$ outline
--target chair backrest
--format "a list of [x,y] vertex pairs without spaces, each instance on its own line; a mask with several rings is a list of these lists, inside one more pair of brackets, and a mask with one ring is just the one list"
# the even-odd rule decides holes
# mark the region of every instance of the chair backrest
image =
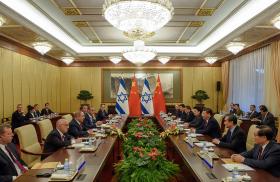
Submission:
[[237,121],[237,125],[240,126],[243,121],[238,119]]
[[[38,141],[38,139],[35,128],[32,124],[30,124],[17,128],[14,130],[18,137],[19,141],[20,148],[33,153],[42,153],[42,149]],[[32,155],[21,152],[21,157],[24,162],[29,166],[27,167],[32,167],[35,163],[40,162],[40,160],[41,156]]]
[[254,146],[255,143],[254,138],[254,132],[256,128],[256,125],[251,125],[248,132],[247,136],[246,147],[247,150],[251,150]]
[[221,128],[222,124],[222,121],[224,116],[220,114],[215,114],[214,117],[218,122]]
[[38,124],[40,129],[41,137],[43,140],[47,140],[46,139],[48,135],[53,129],[52,123],[49,119],[45,119],[43,120],[38,122],[37,124]]
[[65,119],[70,123],[73,118],[71,114],[66,114],[68,115],[63,115],[62,118]]

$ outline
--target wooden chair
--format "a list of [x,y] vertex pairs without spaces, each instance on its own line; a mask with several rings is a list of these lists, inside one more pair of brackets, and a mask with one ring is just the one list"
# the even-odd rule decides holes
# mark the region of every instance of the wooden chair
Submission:
[[220,114],[215,114],[214,117],[218,122],[221,128],[223,119],[224,116]]
[[[28,125],[23,126],[15,129],[15,133],[17,134],[19,141],[20,149],[21,153],[21,157],[22,159],[28,166],[30,168],[35,164],[41,161],[41,155],[44,155],[44,153],[42,153],[42,148],[38,140],[35,128],[32,124],[28,124]],[[45,154],[48,155],[50,154]]]
[[51,120],[47,119],[43,119],[45,120],[40,121],[37,123],[40,129],[40,130],[42,141],[45,141],[50,132],[54,129],[53,128]]

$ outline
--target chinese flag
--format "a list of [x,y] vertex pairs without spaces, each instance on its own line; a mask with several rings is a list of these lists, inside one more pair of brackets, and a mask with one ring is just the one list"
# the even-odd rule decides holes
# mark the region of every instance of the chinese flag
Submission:
[[162,90],[162,88],[159,75],[158,76],[156,86],[154,93],[153,101],[154,105],[154,113],[156,116],[160,114],[160,112],[165,112],[166,114],[166,109],[165,100]]
[[130,115],[128,116],[141,116],[141,111],[140,98],[138,90],[137,82],[136,81],[135,74],[132,80],[132,84],[129,97],[129,107]]

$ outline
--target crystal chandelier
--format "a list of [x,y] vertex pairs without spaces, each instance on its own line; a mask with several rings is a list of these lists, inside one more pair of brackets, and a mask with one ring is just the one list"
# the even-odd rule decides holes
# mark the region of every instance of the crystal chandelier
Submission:
[[103,7],[103,14],[106,20],[110,23],[115,27],[124,32],[135,40],[136,39],[143,38],[145,34],[150,36],[156,31],[163,27],[166,23],[170,21],[174,13],[174,9],[172,4],[170,0],[105,0]]
[[136,40],[135,42],[134,40],[134,45],[133,47],[128,49],[123,52],[123,55],[126,59],[134,64],[139,65],[145,64],[147,62],[153,59],[156,55],[156,51],[145,46],[144,41],[140,40]]
[[37,42],[32,44],[35,50],[39,52],[39,53],[43,55],[47,53],[52,47],[52,45],[51,45],[47,42]]
[[237,54],[239,52],[243,49],[244,49],[245,45],[244,43],[238,42],[232,42],[227,45],[226,46],[227,50],[233,53],[233,54]]
[[172,58],[168,56],[160,56],[159,58],[158,56],[158,60],[163,64],[166,64],[168,62],[170,62],[168,61]]
[[74,58],[69,56],[65,57],[61,57],[61,61],[68,65],[69,65],[74,62]]
[[113,64],[117,64],[123,59],[119,56],[110,56],[109,58],[111,62],[115,63]]
[[212,64],[216,62],[218,58],[216,57],[205,57],[205,61],[210,64]]

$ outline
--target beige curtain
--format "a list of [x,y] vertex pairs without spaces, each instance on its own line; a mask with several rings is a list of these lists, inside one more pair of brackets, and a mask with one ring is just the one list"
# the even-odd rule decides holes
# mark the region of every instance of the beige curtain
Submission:
[[226,111],[228,110],[227,105],[228,92],[229,86],[229,61],[226,61],[222,63],[221,72],[222,70],[222,91],[223,101],[224,105],[223,110]]

